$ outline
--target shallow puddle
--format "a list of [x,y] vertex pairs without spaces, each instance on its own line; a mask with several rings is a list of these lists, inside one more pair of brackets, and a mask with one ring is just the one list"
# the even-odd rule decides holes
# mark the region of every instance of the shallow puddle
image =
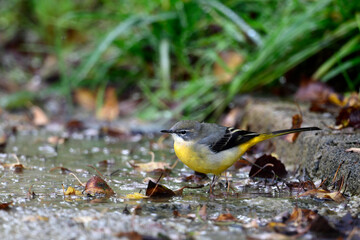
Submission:
[[[245,239],[250,236],[258,236],[269,230],[264,227],[281,213],[291,212],[294,207],[316,210],[322,215],[328,217],[330,222],[335,222],[349,211],[356,214],[359,208],[359,202],[355,199],[339,204],[331,201],[318,201],[308,197],[296,198],[282,182],[274,185],[251,181],[248,177],[248,169],[232,172],[230,178],[234,191],[226,192],[226,188],[217,189],[214,197],[209,197],[208,186],[197,189],[184,189],[183,195],[166,199],[153,199],[131,200],[125,198],[126,194],[140,192],[144,194],[147,186],[146,179],[151,176],[156,181],[160,174],[148,174],[134,170],[128,162],[132,160],[137,163],[151,161],[150,148],[155,154],[155,161],[168,162],[172,165],[176,160],[169,140],[162,144],[157,143],[158,137],[131,137],[125,140],[120,140],[75,134],[66,143],[56,146],[47,142],[48,137],[53,134],[42,131],[21,132],[15,137],[9,138],[5,153],[0,155],[0,163],[15,163],[14,152],[25,167],[20,174],[9,168],[1,169],[0,203],[13,202],[10,210],[0,212],[0,239],[7,239],[116,239],[120,237],[131,238],[136,235],[125,235],[135,232],[145,237],[152,237],[160,239],[185,239],[189,238],[202,239]],[[95,166],[104,176],[110,187],[115,191],[116,195],[107,199],[102,199],[83,196],[64,196],[63,187],[73,186],[80,190],[83,189],[74,177],[55,168],[61,166],[74,172],[83,183],[98,173],[88,165]],[[163,177],[159,183],[173,190],[178,189],[186,185],[195,186],[198,184],[182,181],[184,177],[194,173],[180,162],[169,176]],[[221,213],[229,213],[237,220],[225,222],[215,221]],[[311,232],[301,237],[307,239],[317,238]],[[28,193],[30,188],[36,194],[33,199]],[[107,164],[101,164],[102,160],[107,160]],[[223,179],[220,184],[224,185]]]

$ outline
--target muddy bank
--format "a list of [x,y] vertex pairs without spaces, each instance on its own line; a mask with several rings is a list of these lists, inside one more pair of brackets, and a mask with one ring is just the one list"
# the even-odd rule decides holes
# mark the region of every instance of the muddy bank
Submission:
[[[295,143],[290,143],[281,138],[273,139],[275,146],[275,152],[285,164],[295,164],[304,167],[312,178],[321,179],[327,178],[329,182],[332,180],[340,164],[342,164],[337,175],[337,179],[343,176],[346,178],[347,187],[346,191],[351,194],[360,194],[360,183],[357,176],[360,176],[360,154],[346,151],[346,149],[360,147],[360,131],[356,131],[352,129],[333,130],[328,127],[335,125],[335,118],[327,113],[324,114],[312,113],[307,110],[309,106],[301,106],[303,121],[302,127],[311,126],[321,127],[322,131],[301,133]],[[282,102],[277,100],[272,100],[256,99],[248,102],[246,106],[242,121],[242,128],[249,127],[252,131],[266,132],[274,130],[291,128],[292,116],[299,113],[298,107],[293,103]]]

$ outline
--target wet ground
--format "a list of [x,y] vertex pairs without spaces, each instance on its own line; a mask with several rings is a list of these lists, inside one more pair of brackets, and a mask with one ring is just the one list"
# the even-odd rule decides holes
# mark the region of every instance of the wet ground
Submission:
[[[349,211],[353,215],[358,214],[360,201],[357,197],[350,197],[346,202],[322,201],[308,197],[296,198],[283,183],[273,184],[251,180],[248,176],[249,167],[231,172],[232,186],[236,193],[217,188],[215,197],[209,198],[208,186],[198,189],[184,189],[184,195],[166,199],[148,199],[132,200],[126,199],[126,194],[140,192],[144,194],[147,186],[146,179],[150,177],[158,179],[158,174],[135,171],[128,161],[141,162],[149,162],[151,158],[150,149],[155,153],[155,161],[173,163],[177,160],[171,148],[172,141],[168,139],[161,143],[157,142],[160,136],[125,136],[121,140],[89,133],[75,133],[70,136],[68,141],[57,146],[48,142],[48,137],[54,135],[61,136],[60,132],[50,132],[43,130],[20,131],[16,136],[9,137],[4,153],[0,155],[0,163],[14,164],[16,160],[12,154],[16,154],[20,162],[26,167],[20,173],[5,165],[0,172],[1,176],[0,203],[13,202],[9,210],[0,210],[0,239],[117,239],[121,237],[132,239],[158,239],[218,239],[222,238],[231,239],[259,239],[278,238],[265,226],[280,214],[292,211],[295,206],[316,211],[329,220],[330,224],[334,224]],[[107,199],[96,198],[85,196],[64,196],[63,187],[73,186],[80,190],[83,189],[74,177],[54,168],[61,166],[73,171],[84,182],[98,173],[87,165],[93,165],[103,174],[110,187],[115,191],[116,195]],[[195,186],[199,184],[182,181],[183,177],[194,174],[180,162],[172,171],[170,175],[161,179],[160,183],[174,190],[186,185]],[[219,215],[229,213],[235,218],[230,221],[221,222],[216,220]],[[317,239],[316,234],[309,232],[298,237],[304,239]],[[28,194],[30,186],[35,195]],[[106,159],[108,164],[99,164]]]

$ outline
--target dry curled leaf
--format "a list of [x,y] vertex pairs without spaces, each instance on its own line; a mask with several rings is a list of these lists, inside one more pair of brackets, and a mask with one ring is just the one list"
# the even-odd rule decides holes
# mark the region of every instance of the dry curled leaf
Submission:
[[194,174],[190,175],[191,176],[184,177],[183,176],[182,181],[187,182],[193,182],[199,184],[203,184],[209,180],[208,176],[206,175],[208,174],[200,173],[195,171]]
[[341,109],[337,117],[336,116],[336,120],[335,124],[337,125],[337,128],[344,128],[349,127],[360,128],[360,105],[355,106],[345,107]]
[[291,236],[300,234],[304,234],[310,231],[317,233],[324,237],[329,236],[336,237],[333,235],[339,235],[339,232],[330,225],[326,219],[317,213],[311,210],[307,209],[303,209],[295,207],[290,215],[283,215],[275,218],[279,219],[283,219],[279,222],[275,221],[276,222],[269,222],[268,226],[277,232],[286,235]]
[[270,155],[265,154],[256,160],[249,173],[250,178],[256,177],[263,178],[268,178],[272,179],[276,177],[276,176],[282,178],[286,177],[287,173],[287,172],[284,165],[281,161],[274,157]]
[[187,188],[191,189],[195,189],[204,187],[204,185],[194,186],[195,187],[190,186],[186,186],[182,187],[179,189],[174,191],[162,185],[149,180],[148,185],[146,191],[146,196],[153,198],[169,198],[175,196],[180,196],[183,194],[183,190]]
[[149,180],[148,185],[146,191],[146,196],[153,198],[169,198],[177,195],[176,194],[176,193],[170,189],[164,186]]
[[207,206],[205,204],[200,208],[198,210],[198,215],[201,219],[205,221],[207,218]]
[[295,95],[295,98],[302,101],[306,101],[317,102],[323,104],[327,102],[328,102],[329,96],[330,95],[335,93],[335,91],[330,87],[324,83],[323,82],[315,81],[303,81],[300,87],[297,91]]
[[345,152],[351,152],[360,153],[360,148],[350,148],[345,150],[347,151]]
[[96,93],[93,91],[92,91],[88,89],[80,88],[75,90],[74,97],[75,102],[83,108],[88,111],[93,111],[95,110],[96,102]]
[[[303,121],[302,116],[301,114],[296,114],[292,116],[292,125],[291,129],[300,128]],[[301,132],[297,132],[295,133],[289,134],[284,136],[285,140],[292,143],[295,142],[298,137],[300,133]]]
[[222,213],[224,214],[220,214],[215,220],[217,222],[225,222],[229,221],[234,222],[232,221],[237,221],[237,220],[232,214],[228,213]]
[[47,222],[49,219],[48,217],[37,215],[33,216],[25,216],[22,220],[26,222],[34,222],[43,221]]
[[133,231],[134,232],[120,232],[114,235],[117,237],[122,239],[137,240],[141,240],[145,239],[142,235],[138,233]]
[[31,112],[33,116],[33,124],[36,126],[43,126],[48,124],[49,122],[49,120],[47,116],[41,108],[36,106],[32,106],[31,108]]
[[64,144],[68,139],[69,138],[65,138],[57,136],[49,136],[47,140],[48,143],[56,145]]
[[340,191],[338,191],[330,192],[329,190],[319,189],[311,189],[302,194],[299,195],[299,197],[307,196],[311,196],[319,199],[332,200],[338,203],[340,203],[346,200],[346,199]]
[[92,196],[100,194],[102,195],[102,194],[108,197],[113,195],[115,194],[114,192],[106,182],[105,180],[98,176],[93,176],[86,182],[84,193],[88,194]]
[[73,132],[80,131],[84,130],[85,127],[83,122],[79,120],[74,119],[69,121],[68,121],[65,126],[68,131]]
[[135,170],[145,172],[152,172],[156,170],[167,170],[172,168],[169,163],[163,162],[154,162],[155,156],[153,152],[150,152],[151,156],[152,157],[150,162],[146,163],[135,163],[132,161],[129,162],[129,163]]
[[96,115],[97,119],[105,121],[112,121],[116,119],[118,117],[119,113],[119,109],[117,97],[116,93],[116,89],[112,87],[110,87],[106,89],[105,96],[104,105],[97,111]]
[[8,138],[6,134],[2,133],[0,136],[0,153],[5,151],[7,144],[7,140]]
[[107,126],[103,126],[100,130],[100,136],[107,136],[116,138],[125,139],[127,137],[129,137],[129,133],[124,131],[123,129],[119,129],[111,128]]
[[11,206],[13,202],[12,201],[10,202],[4,203],[0,203],[0,210],[10,210],[11,209],[10,206]]
[[20,162],[18,158],[14,153],[13,155],[17,162],[15,163],[0,163],[5,169],[7,168],[15,172],[16,173],[22,173],[24,168],[26,167],[22,164]]

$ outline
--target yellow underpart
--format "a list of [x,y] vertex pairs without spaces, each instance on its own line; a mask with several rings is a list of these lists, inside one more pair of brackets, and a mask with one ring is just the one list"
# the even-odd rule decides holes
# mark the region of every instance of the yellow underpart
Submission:
[[174,149],[177,156],[183,163],[193,170],[199,172],[207,174],[208,173],[219,175],[236,162],[249,148],[258,143],[267,139],[278,136],[279,135],[267,134],[262,134],[258,136],[245,143],[243,143],[236,148],[227,149],[218,153],[213,153],[207,146],[203,145],[196,145],[192,142],[180,141],[174,141]]

